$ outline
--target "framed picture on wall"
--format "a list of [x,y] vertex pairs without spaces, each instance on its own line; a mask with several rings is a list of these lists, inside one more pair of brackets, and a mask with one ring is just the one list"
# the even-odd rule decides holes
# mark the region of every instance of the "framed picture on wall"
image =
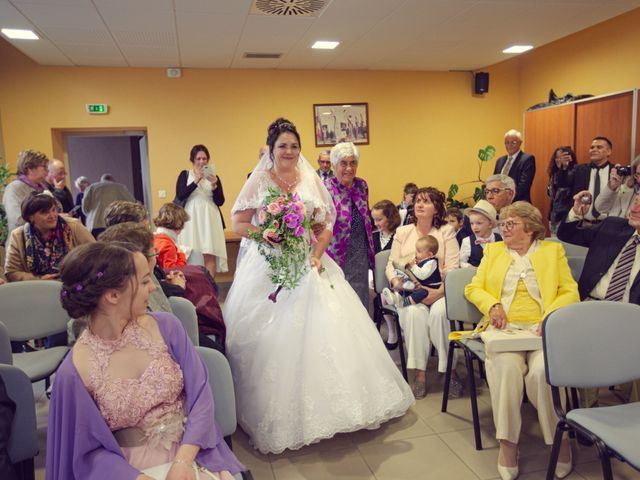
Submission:
[[369,144],[369,136],[368,103],[346,103],[342,104],[313,104],[316,147],[331,146],[343,141],[353,142],[355,144]]

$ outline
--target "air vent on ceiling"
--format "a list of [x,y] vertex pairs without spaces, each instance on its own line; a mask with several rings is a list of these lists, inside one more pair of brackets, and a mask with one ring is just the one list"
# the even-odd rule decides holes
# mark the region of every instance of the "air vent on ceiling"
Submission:
[[281,57],[283,55],[280,53],[257,53],[245,52],[243,56],[244,58],[255,59],[277,59]]
[[253,0],[250,13],[257,15],[282,16],[297,16],[314,17],[319,16],[322,11],[332,0]]

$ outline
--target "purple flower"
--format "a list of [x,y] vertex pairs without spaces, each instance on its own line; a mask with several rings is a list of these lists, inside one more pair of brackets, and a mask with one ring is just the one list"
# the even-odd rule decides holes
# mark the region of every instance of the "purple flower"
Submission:
[[288,228],[293,229],[299,225],[301,223],[302,219],[300,215],[295,213],[287,213],[289,214],[285,215],[283,219],[285,223]]
[[299,237],[303,236],[304,232],[304,227],[303,229],[302,225],[298,225],[294,230],[294,235],[295,237]]

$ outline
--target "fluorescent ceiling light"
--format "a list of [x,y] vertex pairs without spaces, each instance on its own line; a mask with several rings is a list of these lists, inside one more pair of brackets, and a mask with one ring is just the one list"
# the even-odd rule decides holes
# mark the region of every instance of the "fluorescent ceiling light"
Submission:
[[527,51],[533,49],[533,46],[529,45],[514,45],[510,47],[503,50],[502,52],[507,54],[512,53],[522,53]]
[[334,49],[338,46],[340,42],[334,41],[316,41],[312,46],[311,48],[316,49]]
[[0,30],[4,35],[10,39],[36,40],[40,38],[31,30],[21,29],[14,29],[4,28]]

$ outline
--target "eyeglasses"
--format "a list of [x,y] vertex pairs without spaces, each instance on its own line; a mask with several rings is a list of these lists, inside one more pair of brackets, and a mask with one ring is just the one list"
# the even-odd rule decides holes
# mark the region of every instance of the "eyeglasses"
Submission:
[[485,188],[484,191],[485,196],[486,196],[490,193],[494,195],[497,195],[504,191],[511,190],[508,188],[496,188],[488,189],[490,188]]
[[159,252],[158,251],[154,249],[152,252],[147,253],[146,257],[149,259],[159,256]]
[[508,221],[504,221],[498,222],[498,225],[500,229],[509,231],[513,229],[515,226],[524,224],[521,222],[515,222],[510,220]]

